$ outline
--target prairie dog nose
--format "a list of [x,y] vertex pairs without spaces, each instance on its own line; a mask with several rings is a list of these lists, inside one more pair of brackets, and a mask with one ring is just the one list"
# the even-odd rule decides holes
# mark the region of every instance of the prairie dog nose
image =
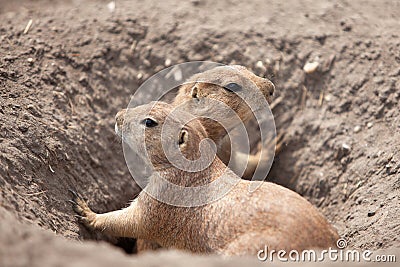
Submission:
[[127,109],[122,109],[116,114],[115,119],[116,123],[115,124],[115,130],[116,134],[120,133],[124,122],[126,111],[127,113]]

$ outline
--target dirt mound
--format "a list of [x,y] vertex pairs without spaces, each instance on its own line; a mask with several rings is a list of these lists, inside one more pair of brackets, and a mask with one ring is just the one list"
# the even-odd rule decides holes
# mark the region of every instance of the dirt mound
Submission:
[[[5,267],[10,266],[14,267],[25,266],[82,266],[89,267],[94,266],[98,267],[114,265],[123,266],[145,266],[184,267],[189,265],[194,267],[201,266],[229,266],[233,267],[238,266],[265,266],[266,262],[259,262],[256,258],[244,257],[237,257],[226,259],[216,256],[200,256],[172,250],[140,254],[134,257],[127,255],[113,246],[103,243],[96,243],[87,241],[83,244],[69,241],[48,231],[40,229],[38,226],[22,224],[9,212],[0,207],[0,219],[2,223],[0,225],[0,266]],[[353,266],[352,262],[346,264],[341,262],[331,263],[327,262],[324,266]],[[381,254],[400,256],[399,252],[393,251],[380,251]],[[308,263],[298,264],[298,266],[320,266],[320,263]],[[397,266],[395,262],[388,263],[384,266]],[[374,262],[362,265],[375,266]],[[287,266],[286,262],[275,266]]]
[[[400,8],[396,1],[357,3],[319,1],[311,5],[274,1],[267,6],[261,0],[250,4],[237,1],[192,1],[180,4],[171,0],[160,3],[135,3],[119,1],[112,13],[106,2],[13,2],[1,3],[0,50],[0,205],[22,221],[34,224],[68,238],[104,238],[90,234],[75,222],[71,208],[65,201],[69,198],[67,188],[74,188],[88,197],[95,211],[103,212],[123,207],[138,191],[125,165],[121,147],[113,133],[114,116],[119,109],[126,106],[132,93],[148,77],[170,64],[196,60],[208,60],[229,64],[236,63],[252,68],[259,75],[266,75],[275,83],[279,102],[274,110],[278,132],[285,133],[286,145],[275,161],[269,179],[294,189],[315,204],[339,230],[351,247],[372,249],[400,247],[399,201],[400,183],[400,80],[400,37],[396,32]],[[302,69],[307,62],[318,62],[318,68],[309,75]]]
[[143,254],[138,257],[130,257],[116,248],[105,243],[96,243],[87,241],[83,245],[76,242],[66,241],[64,238],[58,237],[51,233],[38,228],[37,226],[27,225],[17,222],[13,215],[1,208],[0,209],[0,218],[1,222],[0,229],[0,266],[4,267],[9,266],[15,267],[22,266],[84,266],[89,267],[94,266],[98,267],[115,265],[122,266],[160,266],[160,262],[164,267],[173,266],[203,266],[207,264],[211,266],[254,266],[263,266],[256,258],[237,258],[228,260],[215,256],[203,256],[193,255],[177,251],[160,251],[156,254]]

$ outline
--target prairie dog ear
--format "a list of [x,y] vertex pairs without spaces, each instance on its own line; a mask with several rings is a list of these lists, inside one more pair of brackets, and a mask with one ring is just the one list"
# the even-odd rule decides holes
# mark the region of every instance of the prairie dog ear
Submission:
[[180,148],[182,148],[186,147],[188,139],[188,135],[189,135],[187,130],[186,129],[182,129],[179,134],[179,139],[178,143]]
[[196,83],[191,89],[190,94],[192,98],[198,98],[198,88]]

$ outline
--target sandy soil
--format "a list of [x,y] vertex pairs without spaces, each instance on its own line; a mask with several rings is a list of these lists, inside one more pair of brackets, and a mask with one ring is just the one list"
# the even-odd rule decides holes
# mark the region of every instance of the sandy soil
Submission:
[[[196,0],[179,3],[175,0],[151,2],[117,1],[115,12],[110,12],[105,1],[2,1],[0,6],[0,215],[7,213],[9,225],[16,221],[37,226],[69,239],[105,239],[131,252],[135,250],[133,240],[115,240],[88,232],[77,224],[66,200],[70,198],[66,189],[74,188],[89,198],[89,203],[98,213],[124,207],[139,190],[130,176],[122,154],[122,149],[113,132],[114,115],[129,102],[130,96],[149,76],[164,68],[167,60],[173,64],[196,60],[207,60],[230,64],[242,64],[271,79],[277,87],[277,98],[283,100],[273,109],[278,132],[284,133],[286,142],[282,152],[276,157],[269,179],[293,189],[317,206],[336,227],[352,248],[375,249],[400,248],[400,103],[400,43],[399,28],[400,5],[399,1],[269,1],[268,5],[263,1],[246,2],[233,0],[218,1]],[[318,70],[310,74],[304,73],[303,66],[308,62],[319,62]],[[25,242],[25,237],[9,230],[16,235],[13,242]],[[33,25],[24,33],[30,19]]]

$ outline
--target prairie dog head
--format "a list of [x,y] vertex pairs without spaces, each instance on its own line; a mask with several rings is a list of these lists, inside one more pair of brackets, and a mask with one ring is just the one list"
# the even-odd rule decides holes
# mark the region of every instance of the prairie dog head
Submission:
[[[192,172],[200,171],[210,165],[214,158],[215,154],[215,149],[207,138],[207,134],[200,122],[191,115],[163,102],[153,102],[134,108],[124,109],[117,113],[116,118],[116,132],[123,140],[127,144],[143,158],[147,164],[151,164],[156,171],[163,171],[170,168],[179,169],[183,171]],[[210,150],[213,149],[214,153]]]
[[[216,142],[224,136],[223,132],[235,128],[240,122],[237,118],[244,122],[248,121],[253,115],[252,109],[256,109],[262,106],[262,102],[271,103],[275,88],[272,82],[267,79],[262,78],[254,74],[243,66],[235,65],[218,67],[193,76],[189,81],[181,86],[173,104],[184,106],[186,111],[202,118],[202,122],[210,137]],[[222,127],[220,119],[226,127]],[[237,114],[232,117],[232,112]]]

